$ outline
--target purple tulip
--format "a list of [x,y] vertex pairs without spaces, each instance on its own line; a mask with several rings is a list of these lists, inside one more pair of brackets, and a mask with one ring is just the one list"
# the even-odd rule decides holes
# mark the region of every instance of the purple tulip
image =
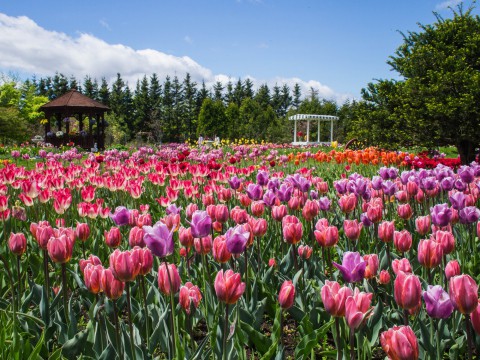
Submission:
[[433,285],[428,285],[427,291],[423,291],[423,298],[425,302],[426,306],[426,310],[428,315],[433,318],[438,318],[445,319],[449,317],[452,313],[454,309],[453,305],[447,292],[439,285],[431,286]]
[[364,227],[369,227],[374,224],[373,223],[368,217],[366,212],[360,215],[360,219]]
[[391,196],[394,195],[397,190],[397,187],[395,183],[390,180],[386,180],[388,181],[384,181],[382,185],[382,189],[385,195]]
[[225,235],[226,241],[226,246],[228,251],[233,254],[240,254],[244,252],[246,248],[247,243],[250,237],[249,231],[246,231],[244,225],[238,225],[233,228],[228,229]]
[[459,175],[463,182],[469,184],[474,181],[475,177],[475,173],[473,168],[469,167],[470,166],[463,165],[457,170],[457,174]]
[[271,207],[274,205],[275,205],[277,197],[276,196],[273,190],[267,190],[264,195],[263,198],[264,203],[268,206]]
[[143,226],[144,234],[143,240],[147,246],[152,252],[155,255],[159,257],[165,257],[173,253],[174,249],[173,234],[173,229],[171,230],[168,229],[167,225],[159,221],[153,226]]
[[233,190],[238,190],[238,189],[240,186],[242,181],[236,176],[232,176],[228,181],[228,182],[230,186]]
[[449,191],[453,189],[454,187],[454,178],[449,176],[442,179],[440,183],[441,188],[445,191]]
[[269,173],[265,171],[259,171],[256,176],[257,184],[261,186],[267,185],[269,178]]
[[444,204],[438,204],[433,207],[430,208],[431,217],[432,221],[433,224],[441,227],[446,226],[448,225],[451,220],[452,216],[452,211],[445,202]]
[[343,277],[344,281],[349,283],[356,282],[363,280],[367,263],[361,256],[358,252],[345,252],[342,261],[342,265],[332,262],[335,267],[340,271]]
[[314,200],[317,200],[318,198],[318,192],[314,190],[311,190],[310,193],[310,198]]
[[290,199],[293,193],[293,187],[287,184],[283,183],[279,188],[277,191],[277,196],[281,202],[288,202]]
[[429,176],[421,180],[421,187],[425,190],[433,190],[437,186],[437,182],[436,178],[432,176]]
[[191,227],[191,233],[194,238],[202,238],[207,236],[210,234],[212,226],[212,218],[208,215],[206,211],[197,210],[192,214]]
[[356,180],[352,182],[352,190],[356,195],[361,196],[364,194],[367,189],[367,183],[364,178],[357,178]]
[[400,179],[403,185],[406,185],[408,182],[410,177],[413,175],[411,171],[402,171],[401,176],[400,174]]
[[464,193],[462,192],[455,192],[455,193],[449,196],[449,200],[452,206],[455,210],[461,210],[465,207],[466,197]]
[[130,210],[123,206],[120,206],[115,209],[115,213],[114,214],[110,214],[110,217],[114,222],[117,226],[129,225]]
[[303,177],[300,177],[297,183],[297,186],[300,191],[304,193],[308,192],[308,189],[309,191],[311,185],[310,181]]
[[457,190],[462,192],[466,190],[467,186],[467,185],[462,179],[458,178],[454,181],[454,188]]
[[260,185],[251,183],[247,187],[246,192],[249,198],[255,201],[259,200],[262,198],[263,192],[262,188]]
[[449,177],[453,177],[453,172],[450,168],[446,166],[442,166],[440,167],[441,164],[440,163],[437,167],[435,175],[437,181],[441,181],[445,178]]
[[387,170],[389,178],[392,179],[392,180],[397,178],[398,174],[398,169],[393,167],[391,167]]
[[319,204],[320,210],[325,211],[329,211],[331,206],[331,202],[329,198],[324,196],[325,197],[322,197],[318,200]]
[[480,217],[480,211],[477,207],[473,206],[469,206],[464,208],[459,211],[459,219],[462,224],[470,224],[474,223],[478,221]]
[[344,179],[340,179],[342,180],[338,180],[334,181],[334,186],[337,192],[341,195],[345,194],[347,192],[347,188],[348,180]]
[[373,176],[371,182],[372,188],[375,190],[381,190],[382,188],[383,181],[381,177],[377,176]]
[[366,201],[369,201],[371,198],[371,191],[372,190],[368,189],[362,194],[362,198]]
[[385,167],[381,167],[378,171],[378,173],[383,180],[388,180],[390,178],[388,170],[389,169]]
[[280,186],[280,180],[277,178],[270,178],[269,182],[268,180],[267,188],[270,190],[277,190]]
[[182,208],[180,207],[178,207],[174,204],[169,204],[166,209],[166,213],[167,215],[171,215],[171,214],[175,215],[179,214]]

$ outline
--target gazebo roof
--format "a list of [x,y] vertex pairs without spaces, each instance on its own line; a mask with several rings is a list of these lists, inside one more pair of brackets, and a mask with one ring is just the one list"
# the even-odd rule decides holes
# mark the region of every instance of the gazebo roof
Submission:
[[328,115],[306,114],[297,114],[292,116],[291,117],[290,115],[289,120],[328,120],[332,121],[334,120],[338,120],[340,119],[336,116]]
[[40,110],[44,111],[47,116],[47,113],[73,113],[77,112],[90,113],[94,114],[103,113],[111,109],[109,107],[82,94],[76,90],[71,90],[63,95],[40,107]]

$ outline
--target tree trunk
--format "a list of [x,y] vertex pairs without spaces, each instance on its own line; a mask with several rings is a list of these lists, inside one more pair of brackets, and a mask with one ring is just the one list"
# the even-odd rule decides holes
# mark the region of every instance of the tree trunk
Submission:
[[469,140],[460,140],[457,144],[457,149],[460,156],[461,163],[464,165],[470,164],[473,160],[474,162],[476,157],[476,153],[475,149],[478,145],[478,144]]

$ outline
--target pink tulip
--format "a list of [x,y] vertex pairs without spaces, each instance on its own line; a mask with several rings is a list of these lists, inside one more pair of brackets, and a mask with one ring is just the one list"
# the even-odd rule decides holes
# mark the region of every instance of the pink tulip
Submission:
[[278,296],[278,300],[280,305],[282,309],[288,309],[293,306],[294,301],[295,297],[295,288],[292,282],[293,281],[286,280],[282,285]]
[[363,227],[363,224],[356,219],[354,220],[344,220],[344,224],[343,225],[345,236],[349,239],[353,241],[358,240],[360,236],[361,231]]
[[198,308],[199,304],[202,299],[202,295],[198,286],[194,285],[190,282],[186,282],[185,285],[180,288],[179,297],[179,302],[181,306],[185,311],[189,316],[191,312],[192,304],[194,309]]
[[409,251],[412,245],[412,236],[409,231],[404,229],[404,230],[394,232],[394,245],[397,250],[402,253],[407,252]]
[[428,269],[430,269],[437,266],[441,263],[443,254],[442,248],[441,244],[440,244],[433,240],[421,240],[418,245],[418,260],[420,264]]
[[464,275],[453,276],[449,281],[449,292],[450,298],[455,308],[463,314],[469,314],[473,312],[477,307],[478,303],[478,286],[474,279],[468,275]]
[[346,286],[342,287],[335,281],[326,280],[324,285],[321,290],[321,298],[327,312],[332,316],[337,317],[341,317],[345,316],[345,302],[348,297],[353,295],[352,290]]
[[394,326],[394,327],[382,333],[380,337],[380,342],[382,347],[389,359],[396,360],[417,360],[419,356],[418,342],[414,332],[409,326]]
[[241,282],[241,277],[239,273],[235,273],[230,269],[224,272],[222,268],[217,274],[214,282],[214,286],[216,294],[219,300],[228,304],[235,304],[244,292],[246,286],[244,282]]
[[461,274],[461,272],[459,264],[457,260],[450,260],[445,267],[445,275],[448,281],[449,279],[453,277]]
[[105,294],[108,298],[114,300],[120,298],[123,293],[125,287],[125,283],[115,278],[111,270],[112,269],[104,269],[101,274],[100,281],[100,288]]
[[393,241],[394,236],[395,226],[394,221],[385,221],[381,223],[380,223],[378,227],[378,237],[384,242],[389,242]]
[[174,264],[167,264],[163,263],[159,266],[158,273],[158,285],[161,292],[166,295],[174,294],[178,292],[180,287],[181,281],[177,268]]
[[371,254],[367,255],[364,255],[363,258],[367,263],[367,265],[365,271],[365,276],[364,274],[365,279],[369,279],[373,278],[377,275],[379,266],[379,262],[378,255],[376,254]]
[[406,309],[408,310],[416,308],[421,302],[421,292],[422,294],[421,285],[419,279],[417,276],[399,271],[396,278],[394,282],[394,297],[396,302],[402,309]]
[[22,233],[11,233],[8,242],[8,246],[11,252],[17,256],[21,256],[26,251],[27,247],[27,241],[25,235]]
[[360,292],[358,288],[355,289],[353,296],[349,296],[346,300],[345,307],[345,316],[347,324],[352,331],[359,328],[363,322],[366,316],[371,310],[371,301],[374,294],[370,293]]

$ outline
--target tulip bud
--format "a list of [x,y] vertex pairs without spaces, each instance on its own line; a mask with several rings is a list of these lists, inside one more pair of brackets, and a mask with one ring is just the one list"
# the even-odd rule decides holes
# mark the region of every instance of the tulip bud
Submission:
[[450,260],[445,267],[445,275],[448,281],[449,279],[453,277],[461,274],[461,272],[459,264],[457,260]]
[[198,308],[200,302],[202,298],[202,296],[199,288],[191,283],[192,282],[188,282],[180,288],[179,297],[179,302],[181,306],[189,316],[191,312],[191,305],[193,304],[194,309]]
[[241,277],[239,273],[235,273],[231,270],[224,271],[220,270],[217,274],[214,282],[214,286],[216,294],[219,300],[228,304],[235,304],[245,291],[245,283],[241,281]]
[[383,349],[386,353],[389,359],[402,359],[417,360],[419,356],[418,342],[414,332],[409,326],[394,326],[394,327],[382,333],[380,337],[380,342]]
[[394,234],[395,228],[394,221],[385,221],[381,223],[380,223],[378,227],[378,237],[384,242],[389,242],[393,241]]
[[390,274],[387,270],[383,270],[380,272],[379,279],[379,283],[383,285],[389,284],[391,279]]
[[473,312],[476,308],[478,304],[478,286],[474,279],[468,275],[464,275],[453,276],[449,281],[449,292],[450,298],[455,308],[463,314],[469,314]]
[[397,250],[402,253],[409,251],[412,245],[412,236],[408,230],[403,229],[405,230],[399,231],[395,231],[394,234],[394,245]]
[[282,309],[288,309],[293,306],[294,301],[295,297],[295,288],[292,282],[293,281],[285,281],[282,285],[278,296],[278,300],[280,305]]
[[276,265],[276,260],[274,258],[270,258],[268,264],[269,267],[276,267],[277,263]]
[[177,268],[174,264],[166,264],[164,263],[159,266],[158,273],[158,285],[161,292],[165,295],[169,295],[172,293],[174,294],[178,292],[180,287],[181,281]]
[[115,248],[119,246],[121,242],[121,235],[120,230],[116,227],[112,227],[108,232],[106,230],[104,233],[106,245],[112,248]]
[[8,246],[11,252],[16,255],[20,256],[24,253],[25,253],[27,246],[27,241],[25,235],[22,233],[11,233],[8,242]]
[[75,234],[76,238],[82,241],[86,241],[88,238],[90,234],[90,229],[88,224],[86,223],[77,223],[76,229],[75,230]]
[[125,287],[125,283],[115,278],[111,270],[112,269],[103,269],[100,280],[100,285],[101,289],[109,299],[115,300],[121,297]]
[[394,297],[397,304],[403,309],[412,309],[417,307],[421,300],[421,285],[418,277],[412,274],[405,273],[401,271],[399,271],[395,280],[394,285]]

